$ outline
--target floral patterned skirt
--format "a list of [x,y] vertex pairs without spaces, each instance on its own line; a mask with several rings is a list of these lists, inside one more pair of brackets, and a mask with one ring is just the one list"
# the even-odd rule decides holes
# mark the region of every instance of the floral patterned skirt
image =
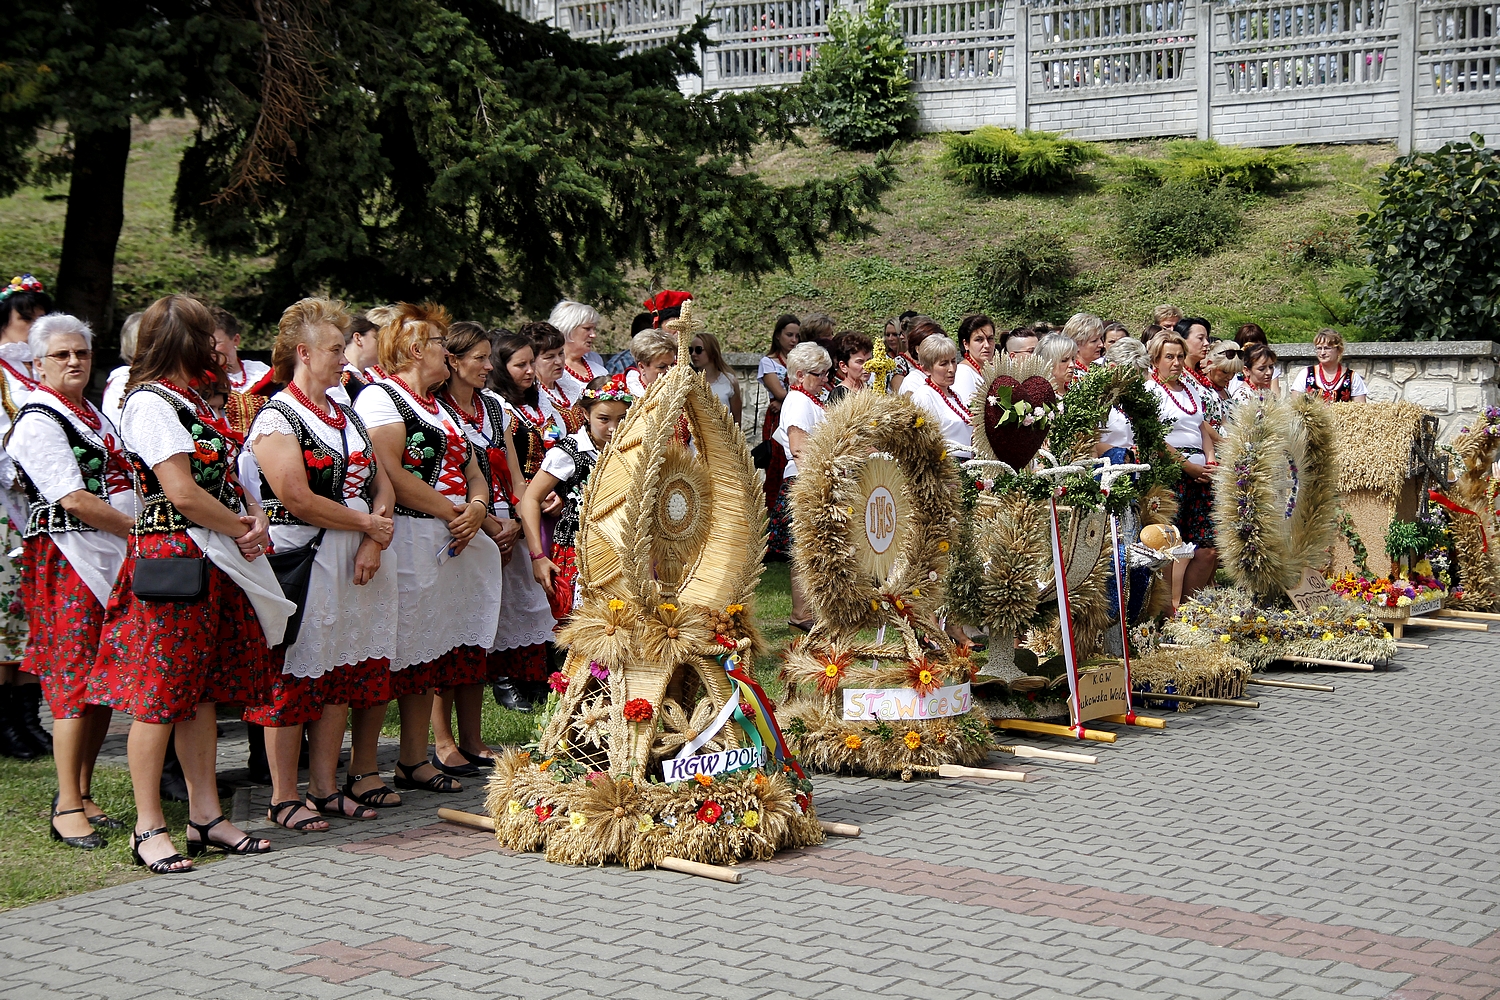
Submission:
[[1212,517],[1213,497],[1211,484],[1195,481],[1183,473],[1176,490],[1179,505],[1176,524],[1184,540],[1203,548],[1213,548],[1215,544],[1215,531]]
[[[245,721],[266,727],[277,728],[306,724],[320,719],[325,705],[346,704],[356,709],[372,708],[390,701],[389,659],[367,659],[359,664],[340,666],[315,678],[279,673],[273,682],[270,704],[247,709],[244,714]],[[274,666],[280,666],[284,653],[277,651]]]
[[433,683],[435,687],[448,688],[485,683],[487,676],[486,651],[476,646],[468,645],[456,647],[443,655],[433,664]]
[[38,638],[28,644],[20,669],[37,676],[54,718],[74,719],[86,713],[85,686],[97,660],[105,609],[69,563],[48,534],[42,534],[24,541],[25,554],[21,564],[30,634]]
[[487,657],[486,681],[492,683],[507,678],[516,683],[540,683],[546,680],[547,644],[539,643],[510,649],[490,652]]
[[559,567],[553,582],[553,592],[549,596],[549,602],[554,617],[560,626],[570,616],[574,603],[574,587],[578,574],[576,550],[573,546],[562,546],[553,542],[551,546],[550,559]]
[[[254,609],[244,591],[224,572],[209,562],[206,594],[196,602],[140,601],[131,588],[137,552],[128,552],[105,613],[98,658],[87,684],[86,701],[125,711],[139,721],[163,725],[192,719],[201,703],[225,703],[259,707],[270,702],[275,675],[270,651]],[[139,556],[200,558],[204,554],[185,532],[141,535],[138,540]]]
[[768,553],[775,553],[786,559],[790,558],[793,540],[792,535],[792,519],[789,498],[789,490],[796,481],[796,477],[780,479],[778,494],[769,509]]

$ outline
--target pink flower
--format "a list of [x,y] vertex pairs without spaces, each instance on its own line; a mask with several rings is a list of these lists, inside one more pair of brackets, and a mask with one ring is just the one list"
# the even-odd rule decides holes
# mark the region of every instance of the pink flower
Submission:
[[559,694],[564,693],[567,689],[569,685],[569,679],[561,671],[553,671],[548,678],[548,684],[551,690]]

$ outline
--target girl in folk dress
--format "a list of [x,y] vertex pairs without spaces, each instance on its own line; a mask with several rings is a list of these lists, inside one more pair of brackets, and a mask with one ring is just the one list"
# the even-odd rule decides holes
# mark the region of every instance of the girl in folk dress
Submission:
[[[484,390],[493,369],[491,341],[487,332],[477,324],[464,322],[452,324],[446,344],[451,373],[441,397],[459,417],[491,492],[491,516],[500,529],[492,536],[502,555],[505,598],[499,610],[500,622],[509,617],[513,594],[509,585],[513,577],[514,545],[521,532],[514,507],[516,486],[522,479],[512,435],[514,417],[507,417],[501,398]],[[493,766],[494,755],[481,736],[484,683],[497,681],[486,658],[485,675],[477,682],[439,691],[433,709],[434,761],[441,770],[461,776],[477,774],[480,768]],[[451,719],[456,706],[459,733],[455,740]]]
[[[531,695],[544,697],[548,650],[555,624],[548,596],[533,576],[529,562],[514,558],[505,566],[505,604],[489,660],[492,689],[498,704],[514,710],[531,711]],[[539,392],[534,368],[535,346],[528,331],[542,331],[560,341],[560,336],[548,324],[525,324],[517,333],[500,337],[495,344],[495,366],[490,378],[493,389],[502,399],[511,422],[514,453],[520,472],[514,495],[519,499],[540,467],[547,448],[546,428],[558,426],[544,394]],[[562,503],[554,491],[542,503],[543,518],[555,515]]]
[[[827,417],[821,395],[827,384],[832,361],[828,351],[811,342],[797,345],[787,356],[787,365],[792,375],[791,387],[781,409],[775,437],[789,455],[776,506],[777,515],[790,528],[789,491],[798,474],[798,464],[808,439]],[[808,632],[814,623],[803,585],[793,562],[790,576],[792,603],[790,626]],[[791,538],[788,534],[787,543],[790,552]]]
[[393,549],[398,573],[398,612],[396,654],[391,663],[392,691],[400,706],[401,746],[395,781],[397,788],[457,793],[463,786],[427,761],[433,689],[479,683],[485,675],[484,653],[493,642],[501,599],[502,567],[499,549],[491,537],[501,529],[491,512],[491,491],[457,414],[432,393],[449,376],[444,346],[449,316],[440,306],[400,303],[370,311],[371,318],[379,322],[380,366],[389,374],[359,394],[354,408],[371,432],[379,462],[389,470],[396,497]]
[[[399,805],[399,798],[379,781],[375,747],[390,695],[390,660],[396,650],[397,567],[394,558],[381,555],[393,539],[394,492],[385,469],[377,463],[371,435],[353,410],[332,398],[342,376],[344,337],[350,318],[342,303],[309,297],[285,310],[273,349],[275,379],[286,386],[260,409],[248,435],[275,549],[282,552],[318,543],[296,640],[277,656],[280,668],[270,705],[247,712],[247,720],[263,727],[273,787],[269,819],[292,830],[328,830],[324,816],[370,819],[376,815],[370,804]],[[335,779],[339,754],[351,708],[355,719],[348,782],[341,791]],[[303,724],[309,730],[309,778],[306,797],[298,796],[297,777]]]
[[[159,784],[169,736],[173,738],[189,794],[188,855],[212,848],[240,855],[269,851],[269,841],[244,834],[221,815],[215,772],[217,703],[257,706],[269,701],[273,676],[270,649],[281,640],[294,606],[286,600],[266,559],[267,519],[257,503],[246,498],[234,470],[241,441],[209,407],[202,393],[225,390],[225,376],[213,347],[213,320],[206,306],[189,296],[173,295],[154,302],[143,316],[120,428],[132,465],[141,503],[124,565],[107,606],[98,662],[87,683],[86,701],[130,713],[129,761],[138,817],[132,843],[135,861],[159,874],[189,871],[192,863],[173,852],[159,798]],[[147,559],[204,559],[199,597],[173,601],[137,596],[136,568]]]
[[36,321],[28,335],[40,384],[17,416],[6,445],[17,463],[18,479],[30,504],[25,536],[24,578],[31,635],[22,668],[39,678],[54,720],[54,752],[59,791],[52,810],[51,836],[83,850],[106,846],[100,830],[123,828],[95,805],[89,795],[94,763],[109,726],[111,709],[88,706],[84,698],[87,679],[96,661],[105,607],[123,561],[137,506],[127,463],[115,425],[82,396],[92,372],[92,334],[89,327],[72,316],[55,314]]
[[[554,616],[560,623],[571,613],[578,567],[574,545],[579,527],[584,490],[598,458],[634,400],[622,375],[597,378],[585,388],[581,404],[588,416],[586,428],[559,442],[547,455],[521,501],[520,508],[534,577],[550,596]],[[543,550],[541,530],[541,503],[553,491],[563,498],[562,513],[555,527],[549,553]]]
[[1306,395],[1315,395],[1326,402],[1355,402],[1362,403],[1367,401],[1367,389],[1362,377],[1343,365],[1344,340],[1337,331],[1324,328],[1314,338],[1314,350],[1319,362],[1303,370],[1300,379],[1294,378],[1292,385],[1299,386]]

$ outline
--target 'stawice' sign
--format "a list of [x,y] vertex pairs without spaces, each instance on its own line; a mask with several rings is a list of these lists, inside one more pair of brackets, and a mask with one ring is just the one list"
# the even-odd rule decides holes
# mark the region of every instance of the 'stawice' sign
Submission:
[[966,714],[972,709],[972,702],[969,682],[953,686],[940,688],[924,695],[911,688],[877,689],[843,688],[843,719],[847,721],[877,721],[920,720],[951,717]]

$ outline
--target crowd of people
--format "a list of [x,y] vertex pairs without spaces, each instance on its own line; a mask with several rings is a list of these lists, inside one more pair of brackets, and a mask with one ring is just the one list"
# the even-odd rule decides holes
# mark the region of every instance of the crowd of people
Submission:
[[[131,716],[128,755],[137,813],[130,840],[135,862],[161,874],[189,871],[204,850],[260,855],[272,846],[223,817],[215,771],[218,705],[241,714],[272,790],[269,820],[292,831],[322,830],[402,804],[402,792],[454,793],[495,762],[480,730],[485,689],[504,707],[527,712],[546,689],[556,629],[572,611],[578,570],[574,549],[588,477],[631,404],[678,361],[677,333],[665,328],[689,296],[669,291],[650,298],[633,325],[630,348],[606,361],[594,348],[602,317],[586,303],[561,301],[546,320],[498,330],[451,318],[440,305],[397,303],[355,314],[339,301],[307,297],[281,313],[268,365],[241,356],[241,329],[233,316],[187,295],[168,295],[128,319],[99,406],[91,400],[95,332],[79,318],[55,312],[43,285],[27,274],[0,291],[0,535],[0,657],[0,753],[27,758],[52,753],[59,783],[50,818],[53,838],[78,849],[99,848],[120,824],[90,798],[92,771],[116,708]],[[1285,379],[1261,329],[1247,324],[1232,341],[1214,341],[1209,322],[1162,306],[1140,337],[1090,314],[999,332],[988,316],[966,316],[952,338],[930,317],[908,313],[885,324],[884,346],[895,363],[886,383],[932,416],[955,460],[974,454],[968,404],[995,352],[1043,360],[1059,395],[1093,364],[1138,365],[1148,376],[1184,470],[1179,527],[1200,549],[1181,574],[1179,594],[1200,588],[1214,572],[1209,480],[1220,426],[1236,402],[1293,390],[1346,401],[1364,399],[1363,382],[1339,363],[1343,341],[1331,330],[1318,334],[1318,364]],[[756,460],[765,468],[773,550],[787,551],[787,489],[829,406],[869,387],[870,336],[838,332],[829,316],[780,317],[758,375],[770,398]],[[709,332],[691,338],[691,363],[739,423],[743,404],[737,377]],[[401,730],[391,785],[376,762],[377,739],[394,700]],[[184,857],[171,841],[161,801],[178,784],[189,808]],[[1098,451],[1123,460],[1134,446],[1129,422],[1110,414]],[[791,625],[810,629],[813,615],[794,573]],[[337,775],[345,732],[352,734],[345,780]],[[43,697],[54,720],[50,735],[38,717]],[[299,762],[306,754],[307,790],[299,791]]]

